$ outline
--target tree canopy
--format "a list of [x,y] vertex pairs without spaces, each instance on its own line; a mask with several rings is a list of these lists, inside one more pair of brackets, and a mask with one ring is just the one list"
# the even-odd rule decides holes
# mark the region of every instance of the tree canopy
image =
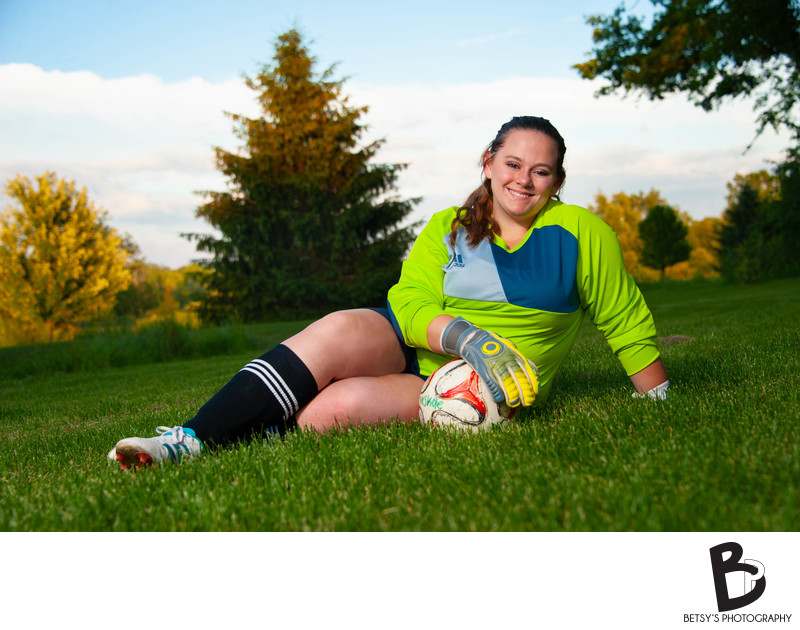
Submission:
[[[644,242],[640,234],[639,225],[654,207],[669,205],[657,190],[651,189],[648,193],[641,192],[634,194],[618,192],[610,196],[598,192],[593,203],[587,207],[600,217],[614,229],[621,246],[626,267],[637,282],[652,282],[658,280],[662,274],[659,268],[648,267],[643,258]],[[668,266],[663,275],[672,279],[687,279],[697,277],[719,277],[718,250],[716,229],[721,219],[709,218],[697,221],[684,213],[678,213],[679,220],[688,228],[687,240],[691,247],[691,253],[688,259]]]
[[[715,217],[708,217],[700,220],[687,220],[688,231],[687,240],[691,248],[691,252],[687,260],[673,265],[666,270],[666,276],[675,279],[685,279],[701,277],[707,278],[720,276],[719,269],[717,231],[722,219]],[[686,223],[686,218],[682,218]]]
[[230,318],[246,321],[315,315],[341,307],[384,305],[387,288],[398,278],[402,259],[413,237],[413,226],[397,227],[411,211],[416,200],[399,200],[394,194],[398,174],[404,165],[371,163],[383,141],[360,145],[365,129],[360,120],[367,107],[351,107],[342,92],[343,81],[333,80],[333,66],[319,74],[299,32],[291,30],[277,38],[272,65],[266,64],[255,77],[245,77],[246,85],[255,91],[264,116],[252,118],[230,113],[237,135],[245,144],[238,153],[215,148],[217,167],[229,180],[227,192],[203,192],[208,201],[197,210],[197,216],[207,220],[222,236],[194,234],[185,235],[196,242],[198,251],[213,255],[204,265],[214,271],[202,279],[209,290],[200,311],[205,320],[220,321]]
[[86,189],[77,190],[75,182],[61,179],[49,172],[36,178],[37,186],[26,177],[19,176],[7,182],[5,192],[18,206],[9,205],[0,218],[0,314],[26,330],[30,341],[37,341],[37,333],[44,326],[49,340],[69,337],[79,325],[109,312],[113,307],[117,293],[128,286],[130,273],[126,266],[128,254],[117,231],[107,225],[107,212],[96,208],[88,198]]
[[644,266],[641,262],[642,243],[639,236],[638,224],[652,207],[666,202],[658,191],[652,189],[646,193],[642,192],[631,194],[620,192],[613,194],[610,198],[601,192],[597,193],[594,204],[589,204],[588,209],[595,213],[613,228],[622,247],[624,261],[628,272],[638,281],[649,281],[657,279],[655,273]]
[[600,88],[597,95],[606,95],[618,91],[643,93],[653,101],[671,93],[684,93],[697,105],[708,111],[728,100],[740,97],[753,97],[757,120],[757,136],[768,127],[790,129],[797,139],[800,135],[798,108],[800,97],[800,11],[796,0],[651,0],[655,10],[648,24],[621,5],[610,16],[596,15],[586,18],[592,27],[594,44],[589,60],[574,66],[584,79],[605,78],[609,83]]
[[790,158],[776,167],[774,173],[763,171],[746,175],[738,175],[729,186],[728,204],[717,232],[720,270],[725,279],[743,283],[800,275],[800,156],[794,151],[790,151]]

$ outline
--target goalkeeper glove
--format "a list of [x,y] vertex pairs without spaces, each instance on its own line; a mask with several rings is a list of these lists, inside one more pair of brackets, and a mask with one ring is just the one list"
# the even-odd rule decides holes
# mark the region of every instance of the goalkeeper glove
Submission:
[[491,332],[479,328],[458,316],[446,326],[442,333],[441,346],[446,352],[463,358],[478,375],[484,380],[498,403],[505,401],[511,407],[532,405],[539,390],[538,368],[517,350],[513,343]]

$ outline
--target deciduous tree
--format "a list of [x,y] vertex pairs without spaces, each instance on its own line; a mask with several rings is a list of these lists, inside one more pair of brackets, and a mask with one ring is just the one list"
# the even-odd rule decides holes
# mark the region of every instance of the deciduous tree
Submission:
[[681,215],[682,219],[688,228],[687,240],[692,249],[688,260],[673,265],[665,270],[666,277],[672,279],[715,278],[720,276],[719,269],[718,245],[717,236],[718,227],[722,219],[711,217],[700,220],[694,220],[687,216]]
[[736,174],[731,182],[728,182],[726,186],[728,191],[726,198],[727,204],[726,208],[729,209],[736,204],[741,192],[746,185],[755,195],[759,203],[766,202],[781,201],[781,182],[778,176],[766,170],[761,170],[753,173],[743,174]]
[[597,193],[594,204],[590,204],[588,208],[600,217],[614,229],[623,251],[623,256],[627,270],[637,281],[652,281],[658,278],[657,273],[643,265],[641,261],[642,243],[639,236],[638,225],[642,219],[653,206],[667,203],[658,191],[652,189],[647,193],[641,192],[633,194],[629,194],[622,192],[615,193],[610,198],[601,192]]
[[725,279],[737,282],[751,282],[800,275],[800,177],[800,157],[796,151],[790,151],[788,159],[776,167],[774,174],[763,171],[746,175],[738,175],[729,186],[728,204],[718,231],[720,270]]
[[17,205],[9,205],[0,218],[0,315],[27,329],[31,341],[35,341],[37,332],[44,326],[49,340],[69,337],[79,325],[109,312],[113,307],[117,293],[128,286],[130,271],[126,268],[127,252],[117,231],[108,225],[106,212],[98,208],[88,199],[86,189],[77,190],[75,182],[60,179],[53,173],[49,172],[36,178],[36,184],[21,175],[7,182],[5,192]]
[[244,145],[239,153],[216,148],[217,168],[230,180],[228,192],[206,192],[208,200],[196,213],[217,229],[222,236],[191,234],[186,236],[196,241],[198,251],[213,255],[206,265],[214,271],[204,278],[209,290],[200,313],[209,321],[231,318],[246,321],[315,315],[338,308],[384,304],[386,291],[398,277],[402,258],[413,237],[412,226],[399,227],[399,223],[412,211],[414,200],[400,201],[394,194],[398,174],[404,165],[372,163],[382,141],[360,145],[365,129],[360,120],[368,108],[351,106],[342,92],[343,82],[332,79],[334,67],[317,74],[314,62],[297,30],[291,30],[277,38],[273,65],[265,65],[255,77],[246,77],[246,83],[256,94],[264,116],[258,118],[230,115]]
[[598,96],[621,91],[627,93],[642,93],[653,101],[671,93],[683,93],[707,112],[726,101],[740,97],[752,97],[757,115],[757,136],[769,126],[777,130],[787,128],[799,137],[798,103],[800,99],[800,16],[796,0],[651,0],[655,10],[651,20],[633,15],[622,4],[610,15],[595,15],[586,19],[593,28],[594,45],[589,60],[574,66],[584,79],[605,79],[608,83],[599,89]]

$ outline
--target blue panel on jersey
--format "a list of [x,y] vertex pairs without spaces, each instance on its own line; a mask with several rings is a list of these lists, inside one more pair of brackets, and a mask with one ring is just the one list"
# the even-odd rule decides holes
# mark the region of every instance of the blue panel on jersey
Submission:
[[532,231],[527,241],[517,251],[509,252],[497,244],[491,244],[497,270],[508,302],[523,307],[558,313],[570,313],[576,311],[580,305],[576,284],[578,244],[574,235],[559,226],[546,226]]

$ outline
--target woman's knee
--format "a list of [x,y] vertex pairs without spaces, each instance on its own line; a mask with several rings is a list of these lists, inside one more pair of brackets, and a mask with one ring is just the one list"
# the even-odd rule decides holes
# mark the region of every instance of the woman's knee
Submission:
[[334,382],[323,390],[304,408],[297,415],[298,426],[302,429],[310,428],[320,432],[325,432],[334,428],[346,428],[364,423],[363,411],[370,398],[370,394],[363,388],[348,382],[345,387],[342,382]]
[[380,377],[353,378],[335,382],[322,390],[297,416],[299,426],[303,428],[313,428],[318,431],[324,432],[333,428],[347,428],[352,426],[373,425],[397,420],[410,421],[417,418],[419,398],[423,380],[407,373]]
[[388,320],[378,312],[371,309],[352,309],[332,312],[326,315],[309,326],[308,329],[314,328],[315,332],[322,334],[331,339],[344,339],[359,336],[366,333],[373,334],[380,333],[395,334]]
[[378,312],[366,308],[335,312],[325,316],[285,342],[306,364],[322,387],[333,381],[356,376],[374,376],[404,371],[405,358],[399,341],[389,321]]

